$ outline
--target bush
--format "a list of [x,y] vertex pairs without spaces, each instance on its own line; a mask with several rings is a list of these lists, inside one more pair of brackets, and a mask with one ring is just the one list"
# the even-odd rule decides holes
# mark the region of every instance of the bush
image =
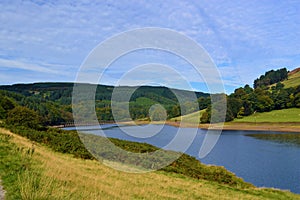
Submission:
[[18,126],[23,126],[36,129],[41,126],[40,119],[39,115],[34,111],[28,108],[19,106],[20,107],[15,107],[15,108],[8,112],[7,121],[6,119],[7,124]]
[[39,143],[44,144],[49,147],[55,151],[63,153],[68,153],[74,155],[74,157],[86,159],[94,159],[94,158],[86,149],[82,143],[76,131],[67,131],[59,129],[51,128],[50,128],[43,130],[37,130],[33,129],[23,126],[17,126],[9,125],[5,127],[9,129],[13,132],[17,134]]

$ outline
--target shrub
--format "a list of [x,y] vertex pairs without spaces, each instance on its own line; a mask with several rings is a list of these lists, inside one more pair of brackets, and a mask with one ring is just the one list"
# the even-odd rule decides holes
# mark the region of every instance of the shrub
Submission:
[[36,129],[37,128],[41,125],[39,115],[34,111],[28,108],[19,106],[20,107],[15,107],[15,108],[8,112],[7,121],[6,119],[7,124],[18,126],[23,126]]

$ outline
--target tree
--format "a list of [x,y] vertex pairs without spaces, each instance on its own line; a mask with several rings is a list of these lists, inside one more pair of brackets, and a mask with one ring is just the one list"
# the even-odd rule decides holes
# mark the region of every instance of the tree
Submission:
[[295,107],[296,107],[300,108],[300,93],[298,93],[295,95],[294,102]]
[[9,98],[5,96],[2,96],[1,94],[0,99],[0,119],[3,119],[7,117],[7,113],[15,107],[15,102]]
[[286,68],[281,68],[283,69],[275,70],[277,71],[271,70],[266,72],[265,75],[261,75],[260,78],[256,79],[254,82],[254,87],[255,89],[259,87],[264,87],[272,84],[277,83],[284,80],[288,78],[288,72]]
[[250,115],[254,112],[253,107],[253,103],[250,101],[247,100],[243,102],[244,114],[244,116],[246,116]]
[[245,114],[245,108],[242,106],[239,111],[237,115],[237,118],[243,118],[243,117]]
[[206,111],[204,111],[201,116],[200,118],[200,122],[203,123],[208,123],[210,120],[209,113]]
[[9,110],[8,116],[6,122],[9,124],[17,126],[24,126],[35,129],[39,127],[41,125],[40,122],[40,116],[34,111],[28,108],[19,106],[17,107],[16,107],[10,111]]
[[6,116],[6,111],[2,108],[4,107],[0,106],[0,119],[4,119]]

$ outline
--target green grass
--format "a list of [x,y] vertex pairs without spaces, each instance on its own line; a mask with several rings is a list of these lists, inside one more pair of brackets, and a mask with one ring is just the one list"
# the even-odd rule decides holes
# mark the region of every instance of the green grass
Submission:
[[274,110],[270,112],[258,113],[253,114],[249,116],[244,117],[240,119],[234,119],[233,123],[234,122],[251,122],[255,123],[264,122],[300,122],[300,108],[289,108],[291,109]]
[[299,85],[300,85],[300,71],[297,72],[293,74],[288,77],[288,80],[284,80],[282,83],[284,84],[285,88],[295,87]]
[[[31,167],[35,164],[32,160],[32,156],[34,152],[33,148],[27,148],[19,147],[9,141],[13,138],[8,135],[0,133],[0,176],[3,181],[4,188],[6,192],[5,197],[7,199],[42,199],[46,199],[44,191],[42,197],[40,191],[35,190],[35,193],[24,195],[24,187],[31,187],[31,189],[37,189],[41,183],[40,180],[41,175],[39,170],[33,171]],[[25,178],[30,177],[30,180]],[[31,197],[37,197],[35,198],[29,198]],[[29,176],[27,175],[32,174]]]
[[197,111],[189,114],[177,117],[170,119],[170,121],[183,121],[189,123],[197,123],[197,125],[200,121],[200,116],[201,118],[202,114],[205,110],[206,109],[198,111]]
[[[94,160],[86,160],[75,158],[69,154],[64,154],[56,152],[47,147],[36,144],[34,154],[30,156],[30,162],[27,168],[23,169],[24,160],[26,161],[28,157],[27,150],[31,148],[32,142],[24,138],[11,133],[4,129],[0,129],[0,173],[4,186],[7,191],[6,199],[79,199],[169,199],[252,199],[300,199],[300,196],[289,192],[271,189],[250,187],[251,188],[232,187],[226,184],[220,184],[214,181],[210,181],[192,178],[179,174],[162,171],[141,174],[127,173],[114,170]],[[7,178],[14,179],[8,182]],[[191,163],[184,163],[181,164],[188,165]],[[219,168],[220,172],[226,172]]]

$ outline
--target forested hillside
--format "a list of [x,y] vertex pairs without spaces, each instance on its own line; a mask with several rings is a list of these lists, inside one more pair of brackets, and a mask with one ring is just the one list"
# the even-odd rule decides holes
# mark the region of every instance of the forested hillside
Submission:
[[[40,120],[43,125],[58,125],[63,123],[72,121],[72,101],[73,83],[34,83],[32,84],[20,84],[5,86],[0,86],[0,119],[4,119],[9,115],[9,111],[18,106],[26,107],[36,112],[40,116]],[[168,118],[179,116],[183,113],[190,113],[198,110],[198,103],[199,101],[201,107],[207,107],[209,101],[202,101],[209,97],[209,94],[204,93],[181,90],[174,89],[175,93],[185,102],[180,107],[176,96],[170,89],[163,87],[142,86],[136,89],[132,95],[129,104],[131,118],[136,119],[149,119],[149,111],[150,107],[156,104],[162,104],[166,110]],[[97,90],[95,96],[95,108],[99,121],[114,121],[111,108],[111,99],[114,88],[113,86],[97,85]],[[125,93],[131,89],[130,87],[118,87],[120,91]],[[124,110],[119,110],[119,116],[123,116]],[[190,97],[195,94],[198,102]],[[96,85],[83,84],[87,86],[94,86]],[[128,120],[126,117],[124,120]]]
[[[126,107],[127,103],[120,100],[117,101],[118,108],[116,112],[119,118],[123,120],[138,119],[149,120],[149,110],[153,105],[158,104],[162,105],[166,109],[168,119],[206,109],[202,114],[201,123],[207,123],[211,121],[211,113],[214,112],[218,116],[219,109],[222,109],[223,100],[226,98],[227,102],[226,121],[231,121],[236,118],[242,118],[257,112],[265,112],[289,108],[300,108],[300,74],[299,70],[294,70],[289,73],[286,68],[277,70],[272,70],[267,72],[254,81],[253,88],[248,85],[238,88],[231,95],[221,94],[212,94],[217,96],[220,101],[215,103],[215,110],[212,111],[212,108],[209,94],[205,93],[173,89],[171,90],[165,87],[144,86],[137,88],[131,96],[129,103],[129,110],[130,116],[126,116]],[[5,119],[16,112],[17,107],[27,108],[35,112],[39,117],[39,122],[43,125],[58,125],[73,121],[72,108],[72,101],[73,83],[35,83],[31,84],[19,84],[7,86],[0,86],[0,119]],[[97,87],[95,98],[95,108],[97,115],[99,121],[114,121],[111,105],[112,94],[114,86],[82,84],[88,87],[93,86]],[[120,99],[134,87],[118,87]],[[161,120],[163,115],[159,109],[153,110],[153,120]],[[216,117],[213,122],[218,122],[221,118]],[[191,95],[196,95],[197,100],[193,99]],[[183,102],[179,105],[178,96]]]

